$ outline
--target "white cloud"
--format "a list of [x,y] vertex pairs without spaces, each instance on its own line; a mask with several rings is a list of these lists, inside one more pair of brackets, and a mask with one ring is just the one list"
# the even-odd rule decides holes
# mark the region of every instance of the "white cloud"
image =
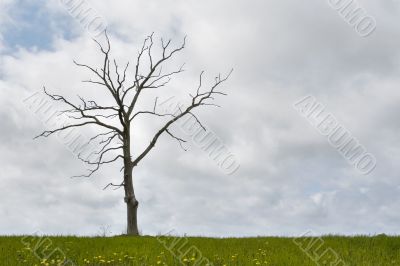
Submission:
[[[178,1],[120,1],[111,9],[105,0],[91,3],[108,21],[114,55],[123,62],[135,58],[136,50],[146,34],[155,31],[157,35],[172,36],[177,43],[186,33],[189,37],[188,46],[181,61],[186,61],[188,71],[174,83],[170,91],[161,92],[165,97],[181,87],[194,89],[199,71],[206,68],[209,79],[219,71],[225,72],[234,67],[234,74],[224,88],[230,95],[218,100],[224,108],[200,112],[200,116],[240,159],[241,168],[235,176],[225,176],[203,152],[192,145],[190,151],[183,153],[174,141],[165,137],[133,176],[140,203],[139,214],[140,227],[145,234],[153,234],[174,229],[182,233],[209,235],[232,235],[299,234],[308,229],[323,233],[398,233],[399,181],[397,177],[400,148],[398,113],[399,92],[398,46],[400,41],[398,24],[394,18],[400,13],[397,2],[392,4],[363,1],[365,8],[377,19],[377,31],[369,38],[360,38],[325,2],[313,1],[306,5],[294,0],[274,1]],[[2,191],[11,191],[0,196],[0,214],[6,214],[7,219],[0,222],[3,233],[29,233],[38,228],[51,233],[95,233],[101,225],[112,224],[114,233],[123,232],[125,215],[122,191],[101,191],[110,178],[117,181],[119,167],[108,168],[96,178],[88,180],[69,180],[69,176],[83,170],[81,163],[55,140],[30,140],[44,128],[21,104],[21,99],[45,85],[52,91],[73,97],[78,93],[91,97],[99,96],[98,89],[84,86],[79,81],[89,76],[72,65],[73,59],[96,65],[101,63],[95,46],[82,28],[82,35],[70,41],[54,38],[54,51],[33,51],[21,49],[11,55],[3,56],[3,77],[0,90],[0,124],[2,128],[0,160],[3,171],[0,175]],[[378,158],[378,168],[369,176],[361,176],[292,107],[294,100],[312,93]],[[134,150],[142,148],[153,125],[142,124],[135,132],[140,143]],[[63,10],[53,1],[52,13],[61,15]]]

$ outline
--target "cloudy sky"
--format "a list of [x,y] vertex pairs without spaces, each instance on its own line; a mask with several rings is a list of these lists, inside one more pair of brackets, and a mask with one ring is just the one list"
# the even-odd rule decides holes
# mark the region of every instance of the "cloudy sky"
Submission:
[[[187,34],[186,49],[170,63],[170,68],[186,62],[184,73],[176,76],[174,82],[160,92],[161,98],[174,95],[183,100],[197,85],[199,72],[205,70],[205,84],[211,84],[214,76],[234,68],[232,76],[221,88],[229,95],[215,99],[223,108],[206,108],[197,113],[206,127],[222,140],[240,164],[239,170],[229,176],[193,141],[188,143],[188,151],[183,151],[174,139],[165,136],[134,172],[134,184],[139,203],[139,226],[142,234],[157,234],[175,230],[178,234],[218,236],[299,235],[308,230],[321,234],[333,233],[350,234],[400,234],[400,165],[400,122],[396,115],[400,110],[400,23],[400,2],[393,0],[382,1],[358,0],[358,4],[369,18],[374,18],[376,29],[367,36],[349,24],[340,12],[332,7],[332,1],[258,0],[249,1],[241,0],[196,1],[192,0],[140,1],[117,0],[112,2],[87,0],[84,4],[96,12],[97,21],[106,24],[112,44],[112,54],[122,65],[129,61],[133,64],[143,39],[153,31],[157,40],[161,37],[172,39],[177,46]],[[91,178],[70,178],[85,171],[85,167],[57,137],[32,140],[47,127],[23,100],[45,87],[50,91],[68,96],[76,102],[78,95],[102,97],[102,90],[80,82],[92,76],[73,65],[73,60],[95,65],[101,64],[101,55],[92,39],[94,33],[68,10],[68,1],[0,0],[0,201],[0,234],[32,233],[38,230],[48,234],[98,235],[101,227],[110,226],[112,234],[121,234],[125,229],[126,213],[122,190],[102,190],[107,183],[121,180],[120,165],[110,165]],[[367,175],[360,173],[292,104],[310,94],[376,158],[376,168]],[[135,126],[133,151],[141,150],[150,138],[155,121],[144,121]],[[98,130],[94,128],[83,132],[89,136]],[[150,95],[141,104],[153,104]]]

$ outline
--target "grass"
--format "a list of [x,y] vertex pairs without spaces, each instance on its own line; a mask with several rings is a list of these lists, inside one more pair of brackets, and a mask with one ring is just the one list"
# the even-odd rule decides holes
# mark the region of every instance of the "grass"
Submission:
[[[400,237],[383,236],[370,237],[363,236],[355,237],[328,236],[320,238],[287,238],[271,237],[249,238],[230,238],[220,239],[191,237],[185,238],[163,237],[91,237],[37,237],[33,236],[23,237],[14,236],[0,237],[0,265],[64,265],[92,265],[205,265],[209,264],[217,266],[228,265],[286,265],[290,266],[305,265],[333,265],[337,266],[348,265],[366,265],[375,266],[400,265]],[[336,254],[340,259],[335,258]]]

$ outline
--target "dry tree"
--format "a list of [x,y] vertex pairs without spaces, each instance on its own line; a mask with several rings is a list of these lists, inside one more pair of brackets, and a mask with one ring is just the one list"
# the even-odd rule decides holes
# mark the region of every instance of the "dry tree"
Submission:
[[[85,100],[82,96],[78,105],[63,96],[49,93],[44,87],[44,93],[53,100],[68,107],[62,111],[72,121],[57,128],[45,131],[36,137],[49,137],[55,133],[73,128],[89,126],[97,126],[100,130],[98,134],[92,137],[90,141],[98,140],[98,152],[95,160],[77,157],[90,166],[89,173],[81,176],[90,177],[105,164],[109,164],[121,160],[123,164],[121,182],[116,184],[110,183],[105,187],[124,188],[125,195],[124,200],[127,207],[127,235],[139,235],[137,220],[138,201],[135,196],[132,176],[133,170],[149,153],[155,146],[161,135],[166,134],[177,141],[180,145],[186,141],[172,133],[170,129],[174,123],[186,116],[191,116],[204,128],[194,111],[203,106],[218,106],[212,102],[215,95],[227,95],[223,92],[216,89],[229,78],[232,70],[225,76],[218,75],[208,89],[203,89],[203,71],[199,77],[199,83],[194,94],[189,94],[191,98],[188,104],[173,113],[160,113],[156,111],[157,97],[151,110],[138,110],[138,102],[144,91],[157,89],[168,85],[172,77],[184,71],[183,66],[173,71],[164,72],[162,66],[170,59],[185,48],[186,36],[181,45],[175,48],[171,48],[171,40],[166,42],[161,38],[161,53],[160,58],[154,58],[153,51],[153,33],[145,39],[136,59],[136,63],[132,75],[132,82],[128,85],[129,61],[123,68],[119,67],[115,59],[110,58],[111,45],[107,33],[105,45],[95,40],[104,58],[100,69],[73,61],[77,66],[88,70],[96,78],[84,81],[100,87],[114,103],[110,106],[103,106],[94,101]],[[133,121],[137,116],[147,115],[151,117],[164,117],[163,125],[152,137],[150,142],[136,157],[132,157],[131,148],[136,145],[132,142],[131,129]],[[146,71],[141,66],[142,60],[147,60]],[[110,154],[114,154],[110,159],[106,156]]]

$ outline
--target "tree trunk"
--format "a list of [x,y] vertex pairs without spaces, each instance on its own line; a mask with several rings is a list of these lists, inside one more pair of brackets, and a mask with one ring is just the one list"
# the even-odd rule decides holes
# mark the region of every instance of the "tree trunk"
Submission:
[[135,236],[139,235],[138,227],[137,222],[137,216],[138,202],[135,196],[132,181],[132,169],[131,167],[130,173],[127,174],[125,180],[125,196],[124,200],[127,205],[127,235],[131,235]]
[[137,216],[138,202],[135,196],[133,185],[132,173],[133,171],[133,165],[131,160],[130,143],[130,139],[129,124],[128,126],[128,130],[125,131],[124,142],[124,183],[125,195],[124,200],[127,206],[127,235],[138,236],[139,232],[137,222]]

